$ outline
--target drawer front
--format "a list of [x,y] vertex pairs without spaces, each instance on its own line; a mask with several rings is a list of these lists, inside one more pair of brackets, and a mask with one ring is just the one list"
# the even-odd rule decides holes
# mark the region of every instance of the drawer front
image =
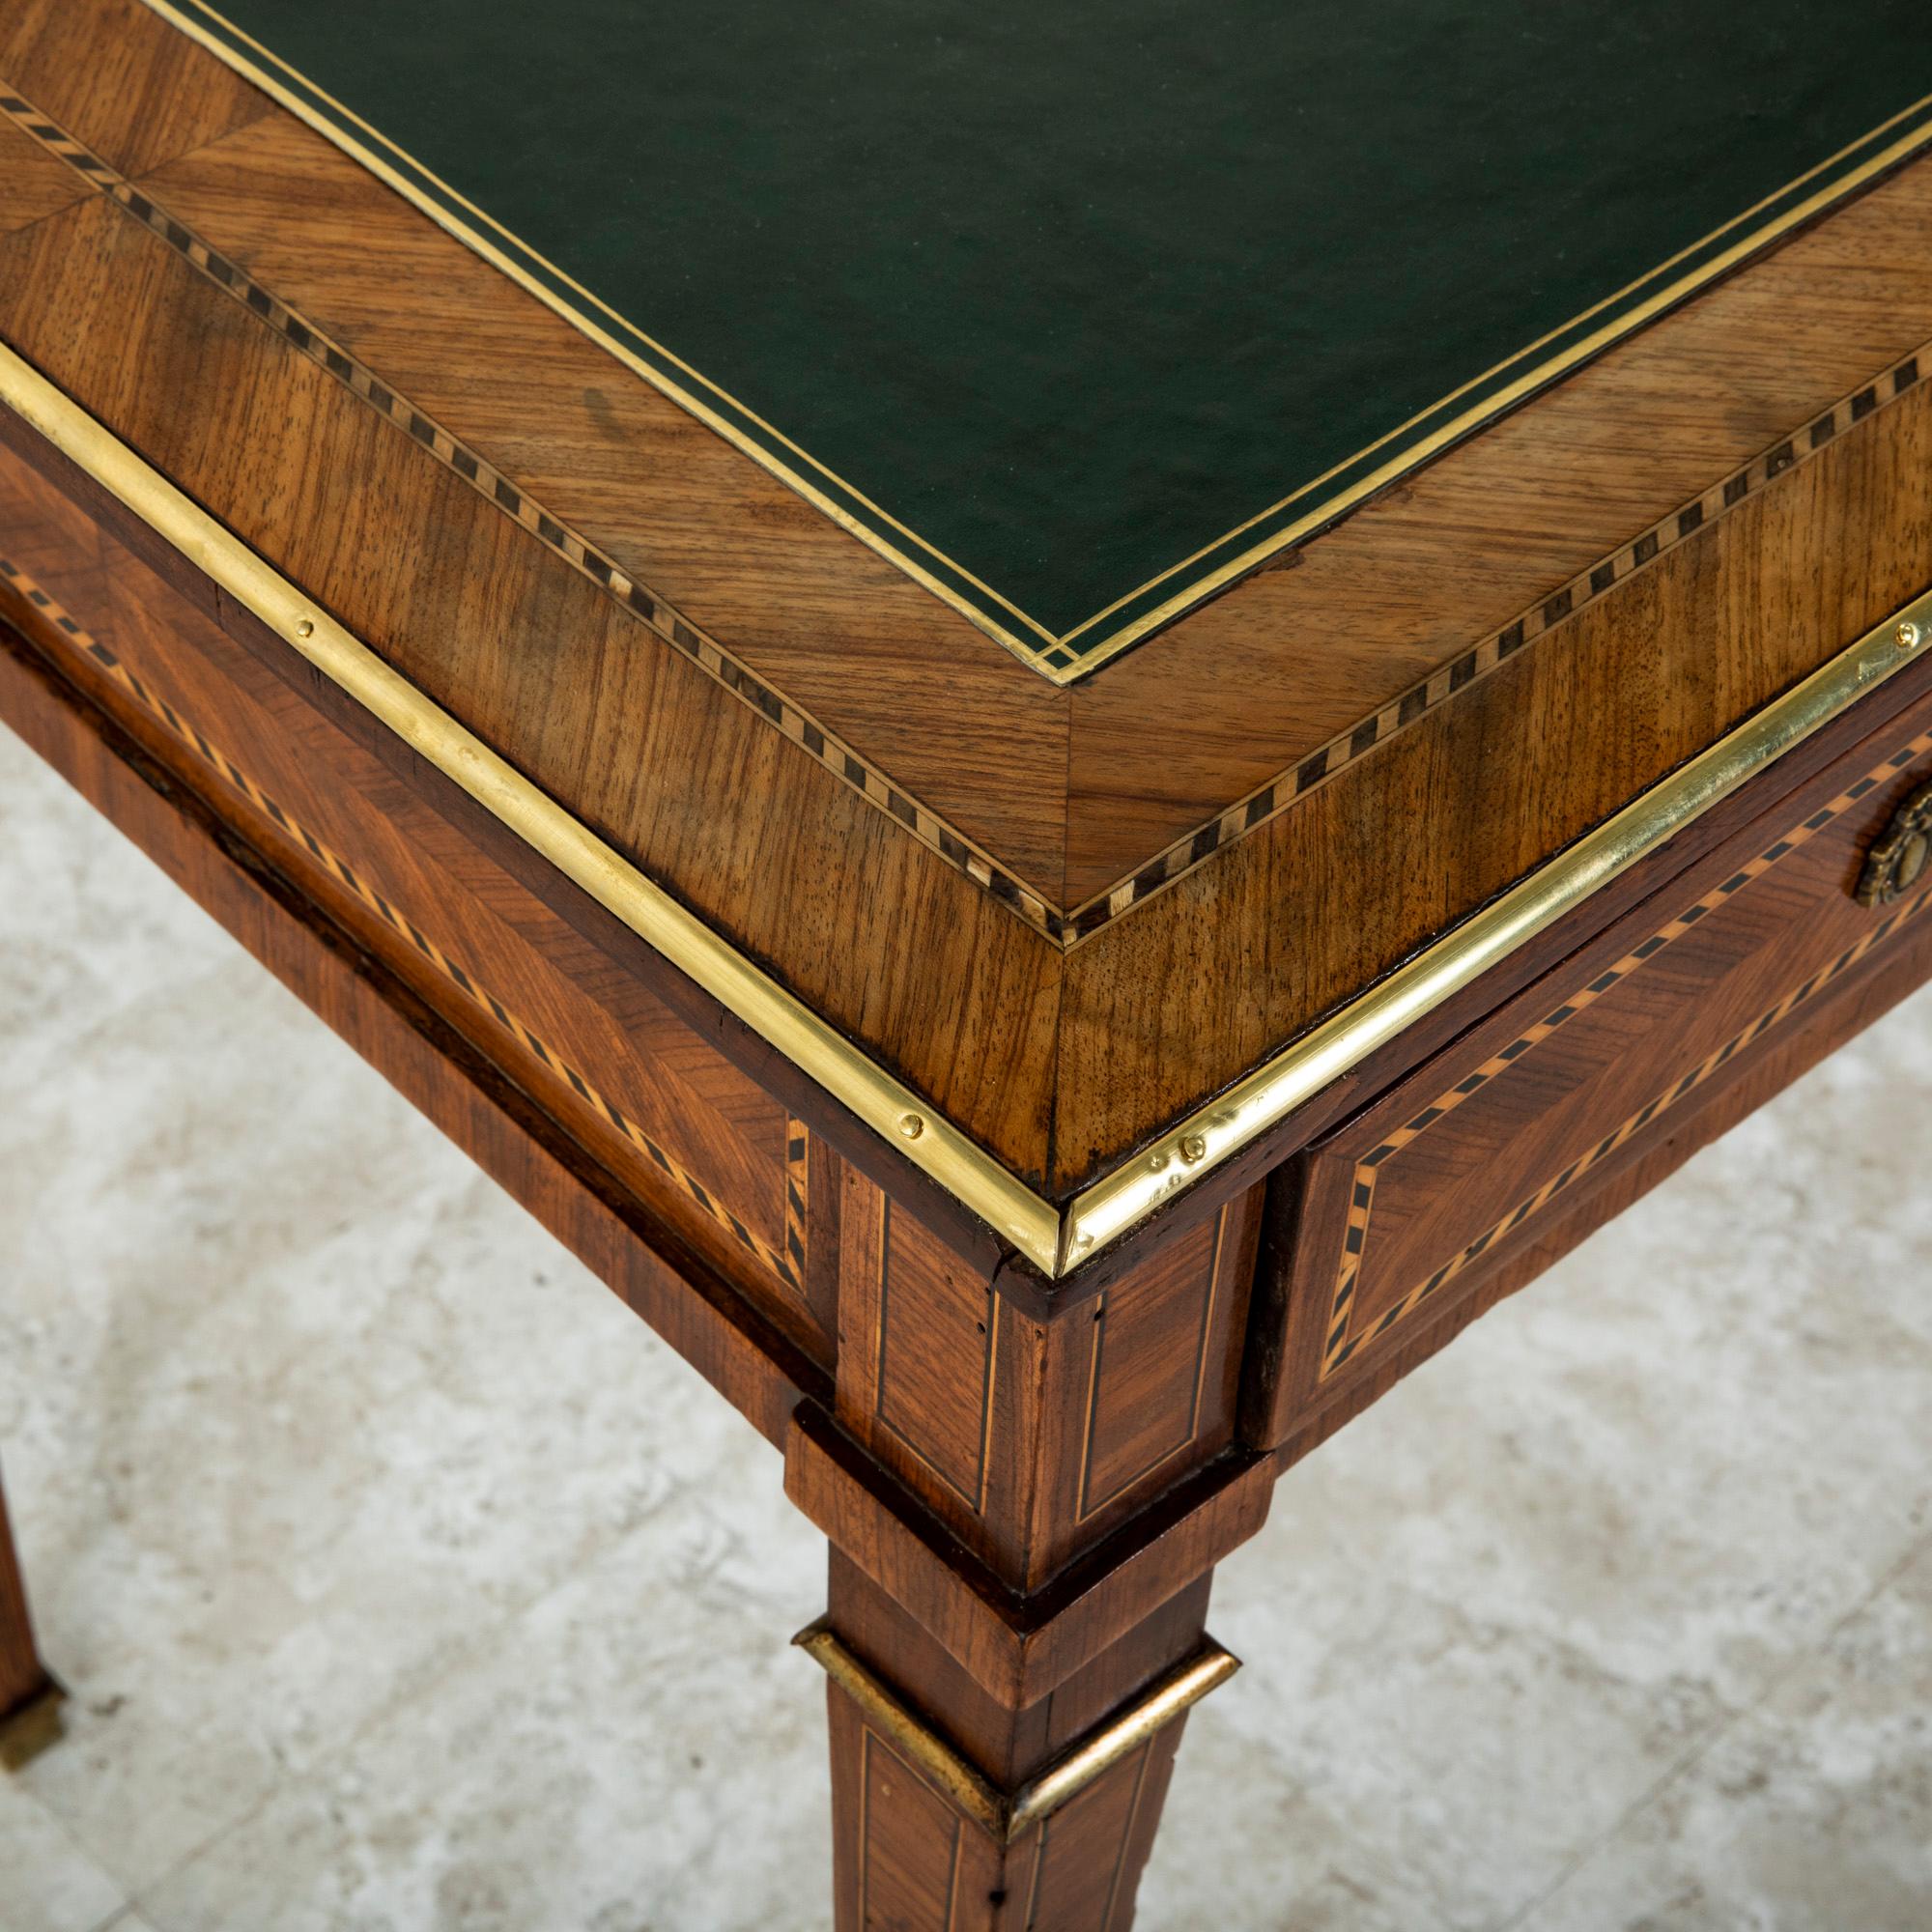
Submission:
[[834,1360],[835,1208],[842,1166],[817,1137],[406,785],[9,450],[0,449],[0,611],[55,665],[458,1031],[536,1099],[688,1245],[828,1369]]
[[[1730,1082],[1810,1022],[1864,975],[1931,927],[1932,874],[1907,807],[1932,780],[1932,699],[1923,699],[1800,790],[1769,805],[1744,833],[1618,921],[1610,929],[1310,1150],[1305,1165],[1273,1415],[1284,1434],[1359,1390],[1439,1323],[1453,1333],[1453,1317],[1509,1259],[1544,1237],[1603,1179],[1675,1135]],[[1861,881],[1889,858],[1888,896],[1861,903]]]

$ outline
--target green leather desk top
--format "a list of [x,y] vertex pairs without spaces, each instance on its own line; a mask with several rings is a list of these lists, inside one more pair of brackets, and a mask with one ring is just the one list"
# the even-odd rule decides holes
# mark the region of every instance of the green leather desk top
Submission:
[[1052,678],[1075,677],[1672,302],[1932,136],[1932,18],[1919,0],[1641,0],[1480,4],[1452,0],[973,5],[851,0],[833,7],[726,0],[693,9],[618,0],[151,0],[473,240],[658,383]]

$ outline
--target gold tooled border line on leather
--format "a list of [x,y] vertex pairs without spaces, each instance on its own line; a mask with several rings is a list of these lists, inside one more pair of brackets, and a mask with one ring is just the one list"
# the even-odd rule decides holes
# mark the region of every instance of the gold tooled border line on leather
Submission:
[[[226,17],[213,0],[144,0],[150,9],[356,161],[415,208],[836,523],[1057,687],[1081,679],[1272,556],[1336,521],[1378,491],[1732,270],[1766,247],[1932,144],[1932,95],[1919,99],[1610,295],[1471,379],[1375,441],[1062,633],[1055,633],[911,528],[546,258],[316,82]],[[1074,641],[1172,581],[1180,585],[1082,652]],[[1306,501],[1291,520],[1243,545],[1244,536]],[[1188,567],[1232,546],[1236,554],[1190,578]],[[1683,265],[1721,242],[1725,244],[1691,268]],[[977,599],[945,581],[947,573],[980,595]],[[1427,434],[1410,432],[1454,409]],[[1592,322],[1588,332],[1553,346]]]
[[1065,909],[948,822],[688,618],[348,351],[314,321],[223,255],[144,187],[127,181],[6,82],[0,84],[0,113],[298,352],[330,374],[422,450],[610,596],[626,611],[891,821],[1064,952],[1164,892],[1510,662],[1517,652],[1621,586],[1887,406],[1916,389],[1932,370],[1932,340],[1899,358],[1712,485],[1361,720],[1141,861],[1119,879]]
[[1433,1011],[1932,646],[1931,589],[1311,1030],[1062,1208],[1044,1199],[697,919],[383,661],[9,347],[0,343],[0,399],[340,688],[952,1195],[1051,1279],[1067,1274],[1247,1147],[1359,1062]]

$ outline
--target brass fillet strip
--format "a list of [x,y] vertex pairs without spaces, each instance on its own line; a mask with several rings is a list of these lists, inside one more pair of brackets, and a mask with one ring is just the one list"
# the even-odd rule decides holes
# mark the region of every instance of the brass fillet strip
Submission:
[[1045,1271],[1057,1260],[1060,1218],[1055,1209],[781,987],[391,668],[7,346],[0,343],[0,399],[321,671],[506,826]]
[[903,1702],[820,1620],[800,1633],[794,1642],[815,1660],[882,1737],[1000,1844],[1009,1844],[1062,1807],[1120,1761],[1133,1753],[1240,1668],[1239,1661],[1210,1638],[1194,1657],[1173,1669],[1010,1795],[1002,1793]]
[[1433,1011],[1850,707],[1858,699],[1932,648],[1932,590],[1928,590],[1756,714],[1470,917],[1154,1143],[1150,1150],[1083,1191],[1069,1206],[1060,1272],[1067,1271],[1137,1224],[1158,1206],[1243,1149],[1363,1059]]
[[1427,1015],[1932,647],[1932,589],[1307,1033],[1058,1210],[796,999],[396,672],[5,344],[0,344],[0,399],[373,715],[1050,1277],[1064,1276],[1263,1135],[1338,1077]]

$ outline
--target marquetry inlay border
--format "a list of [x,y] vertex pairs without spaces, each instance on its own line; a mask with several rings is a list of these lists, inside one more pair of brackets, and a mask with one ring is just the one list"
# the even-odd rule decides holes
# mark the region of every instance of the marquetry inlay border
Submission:
[[1159,893],[1297,803],[1447,702],[1506,666],[1523,648],[1642,572],[1684,542],[1708,527],[1888,404],[1913,389],[1932,368],[1932,343],[1927,343],[1864,384],[1604,558],[1548,594],[1471,648],[1247,795],[1178,838],[1133,875],[1075,908],[1070,916],[1076,939]]
[[804,1170],[809,1157],[809,1136],[803,1122],[788,1119],[785,1174],[785,1250],[781,1252],[760,1237],[684,1164],[543,1038],[342,857],[248,777],[222,750],[80,624],[23,569],[0,555],[0,580],[26,603],[245,801],[298,844],[344,889],[404,940],[449,983],[494,1019],[647,1158],[678,1189],[788,1288],[802,1293],[806,1248]]
[[1833,822],[1932,748],[1932,732],[1922,733],[1789,831],[1613,963],[1572,991],[1547,1013],[1357,1159],[1319,1380],[1323,1382],[1363,1347],[1381,1338],[1505,1236],[1510,1236],[1620,1148],[1856,964],[1932,899],[1932,892],[1922,893],[1869,927],[1858,941],[1770,1007],[1696,1066],[1630,1117],[1585,1154],[1549,1179],[1382,1314],[1361,1334],[1352,1333],[1354,1301],[1379,1178],[1398,1155],[1472,1096],[1521,1065],[1538,1047]]
[[431,416],[398,392],[329,335],[188,228],[144,189],[128,182],[14,91],[0,92],[0,112],[169,245],[177,254],[413,440],[437,461],[595,584],[599,589],[877,810],[1048,936],[1061,940],[1063,922],[1051,901],[918,800],[652,590]]
[[1654,563],[1917,384],[1932,366],[1932,342],[1899,359],[1628,542],[1550,592],[1457,658],[1179,838],[1117,881],[1068,909],[986,852],[523,489],[341,346],[18,95],[0,84],[0,112],[167,245],[540,542],[877,810],[1061,949],[1069,950],[1183,879],[1512,660],[1523,648]]

